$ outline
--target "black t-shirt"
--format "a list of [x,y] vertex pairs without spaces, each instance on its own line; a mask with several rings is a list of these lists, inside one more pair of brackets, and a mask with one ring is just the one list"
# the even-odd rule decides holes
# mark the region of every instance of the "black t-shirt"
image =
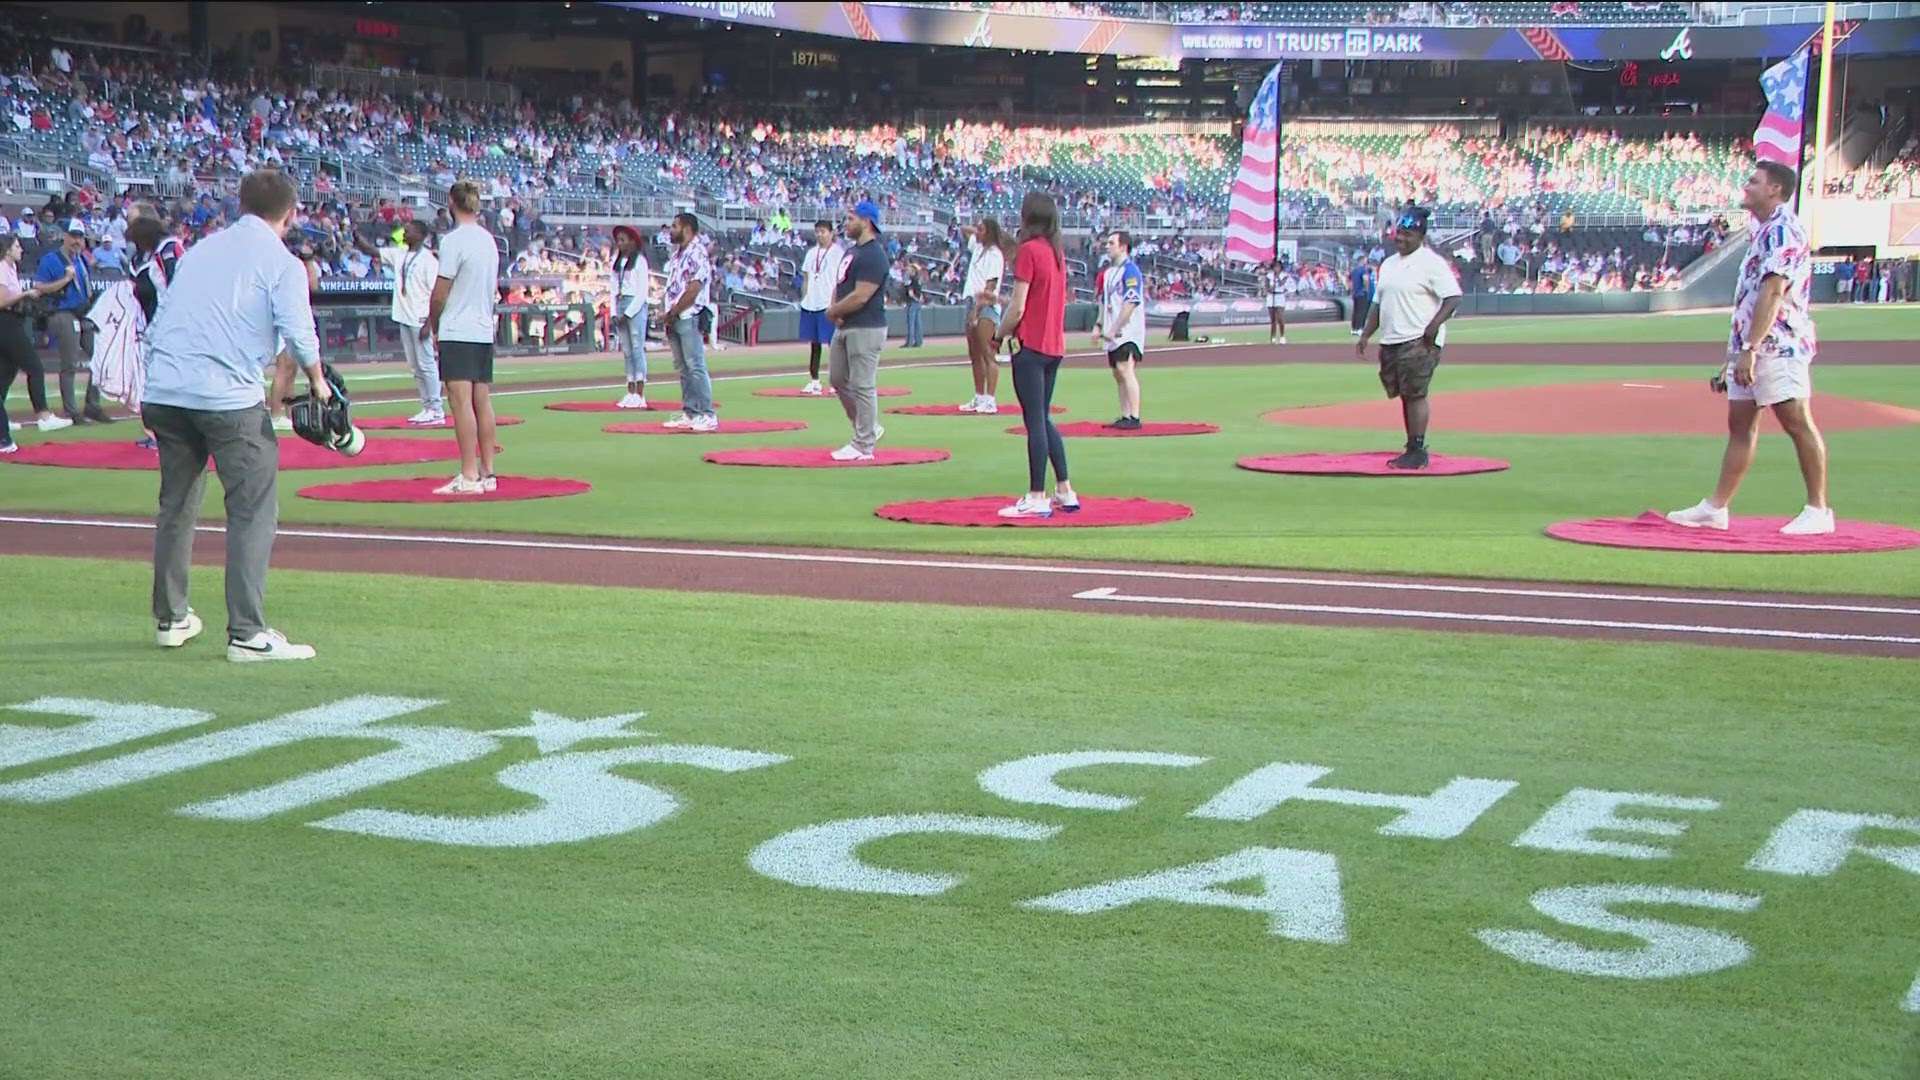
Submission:
[[875,238],[855,246],[848,255],[835,295],[836,300],[845,299],[859,282],[870,282],[876,287],[862,308],[846,318],[841,325],[846,328],[884,327],[886,323],[884,305],[885,284],[889,271],[888,259],[883,245]]
[[905,300],[909,303],[921,302],[924,297],[924,290],[920,278],[910,277],[903,288]]

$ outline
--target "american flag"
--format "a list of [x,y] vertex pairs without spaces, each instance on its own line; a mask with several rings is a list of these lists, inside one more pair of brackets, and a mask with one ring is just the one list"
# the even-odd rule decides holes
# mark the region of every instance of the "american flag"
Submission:
[[1803,108],[1808,74],[1810,47],[1803,47],[1791,56],[1766,70],[1760,80],[1767,99],[1767,109],[1754,135],[1756,158],[1777,162],[1793,168],[1799,169],[1804,126]]
[[1228,219],[1225,231],[1225,255],[1230,259],[1263,264],[1275,257],[1275,222],[1278,169],[1280,64],[1276,64],[1263,80],[1253,100],[1243,138],[1242,162],[1230,191]]

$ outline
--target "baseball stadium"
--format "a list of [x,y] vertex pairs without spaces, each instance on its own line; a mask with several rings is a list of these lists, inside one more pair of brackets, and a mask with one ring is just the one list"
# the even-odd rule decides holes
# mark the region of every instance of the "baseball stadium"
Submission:
[[1920,1068],[1920,4],[1418,0],[1120,3],[0,3],[0,632],[1,1078],[1608,1078],[1896,1080]]

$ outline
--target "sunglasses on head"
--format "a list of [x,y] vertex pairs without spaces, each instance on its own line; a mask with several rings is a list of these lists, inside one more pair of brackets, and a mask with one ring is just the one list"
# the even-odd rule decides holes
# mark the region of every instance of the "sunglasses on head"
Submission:
[[1426,226],[1426,221],[1412,215],[1402,215],[1396,223],[1396,227],[1404,229],[1424,230]]

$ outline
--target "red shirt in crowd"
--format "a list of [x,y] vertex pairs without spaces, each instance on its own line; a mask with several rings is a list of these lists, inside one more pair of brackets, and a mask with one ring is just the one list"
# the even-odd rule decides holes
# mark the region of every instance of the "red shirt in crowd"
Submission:
[[1026,303],[1016,335],[1024,347],[1051,357],[1063,357],[1065,353],[1064,317],[1065,295],[1065,269],[1060,256],[1048,241],[1034,237],[1021,244],[1017,252],[1014,279],[1028,284]]

